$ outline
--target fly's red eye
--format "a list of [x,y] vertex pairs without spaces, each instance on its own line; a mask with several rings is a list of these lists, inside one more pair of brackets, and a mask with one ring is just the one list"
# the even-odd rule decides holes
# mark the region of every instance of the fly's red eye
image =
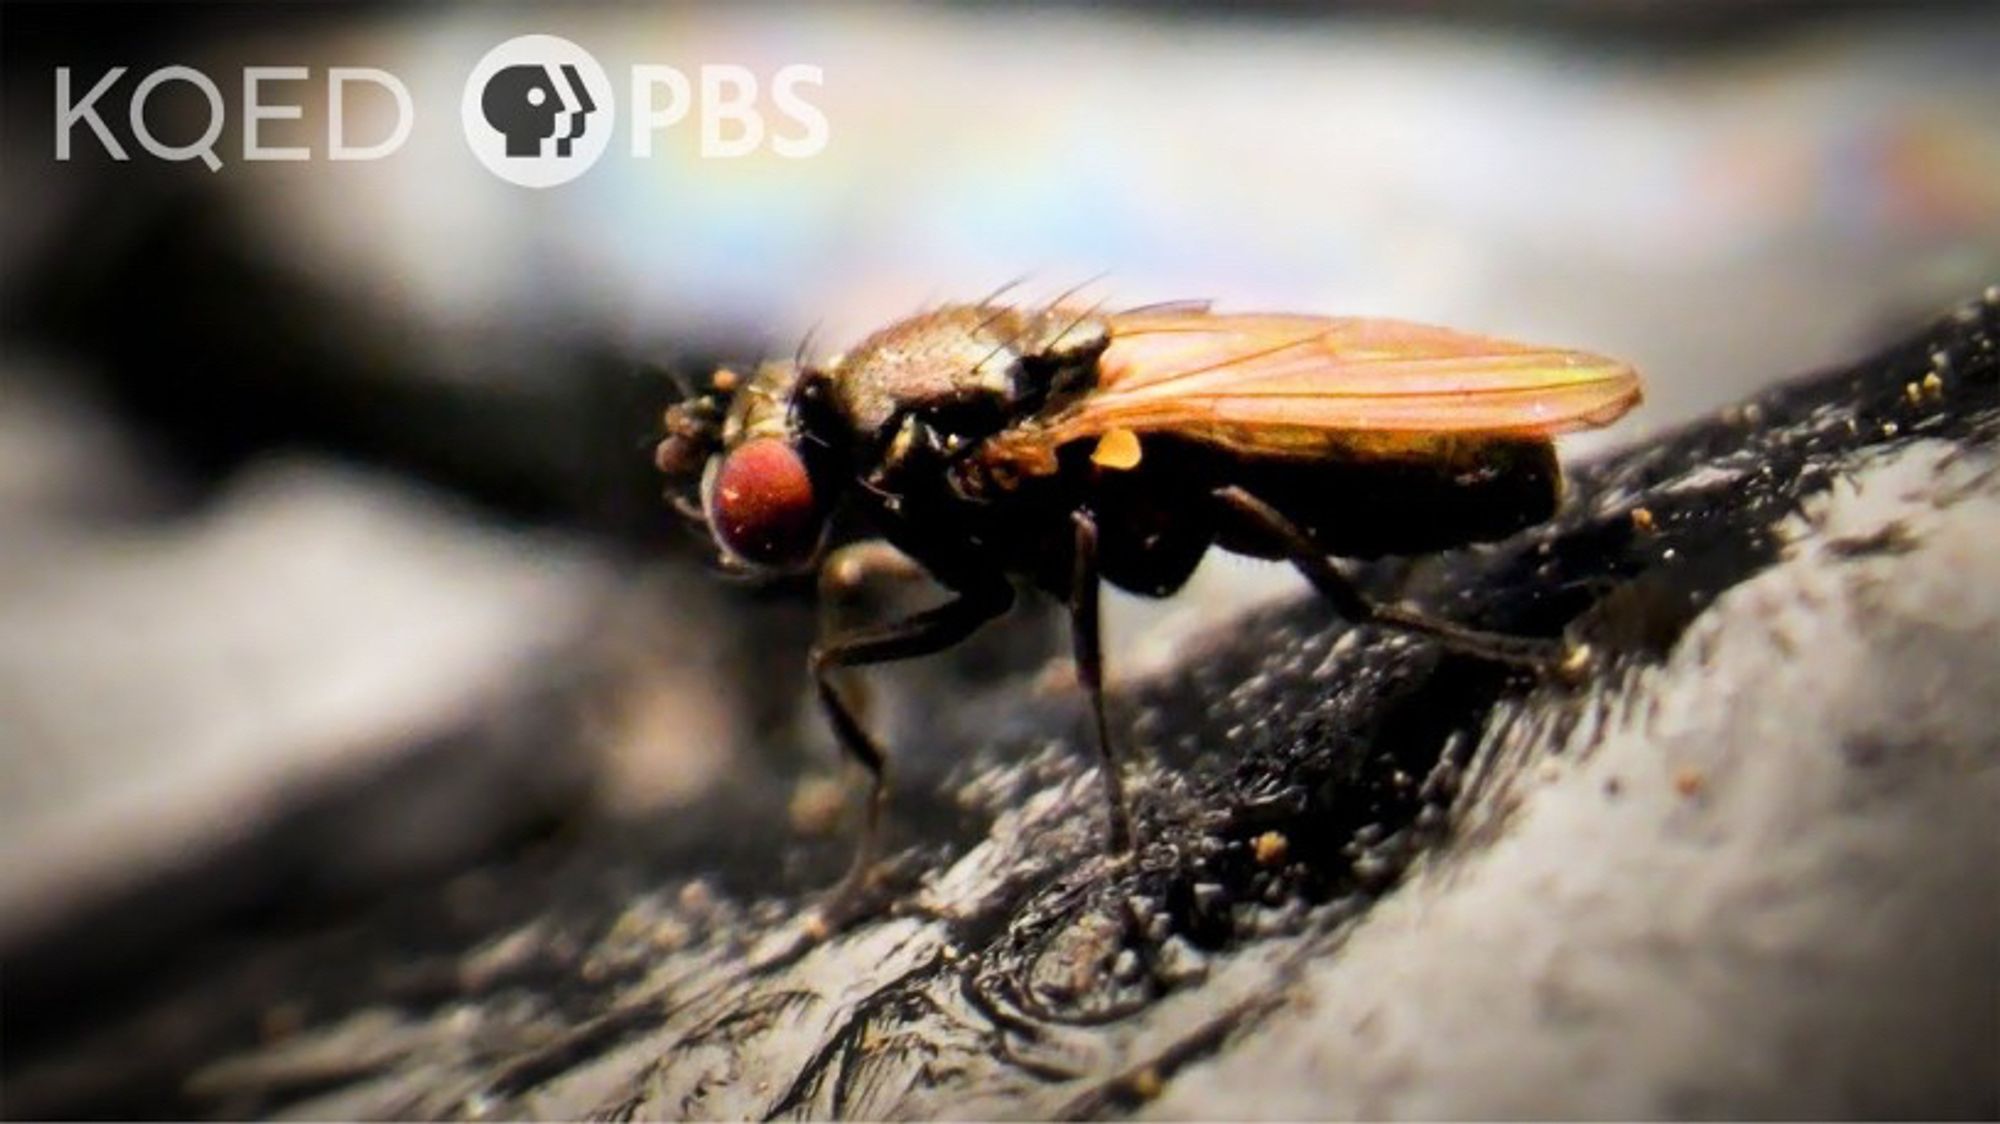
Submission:
[[732,450],[722,457],[707,486],[705,499],[711,527],[719,542],[730,552],[751,563],[768,566],[803,564],[818,547],[822,522],[807,468],[795,448],[779,438],[756,438]]

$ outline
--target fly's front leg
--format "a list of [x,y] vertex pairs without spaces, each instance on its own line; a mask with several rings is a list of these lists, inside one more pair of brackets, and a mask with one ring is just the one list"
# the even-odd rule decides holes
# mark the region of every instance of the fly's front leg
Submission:
[[[870,600],[870,595],[891,587],[897,592],[918,584],[929,584],[926,571],[914,560],[884,540],[874,539],[847,544],[830,552],[817,573],[819,636],[836,636],[851,629],[858,619],[858,608]],[[861,723],[868,724],[871,701],[866,682],[858,675],[839,675],[840,692]]]
[[1097,553],[1098,531],[1092,514],[1079,510],[1072,515],[1075,533],[1074,567],[1070,601],[1072,635],[1078,678],[1088,693],[1095,721],[1102,784],[1109,818],[1109,849],[1120,854],[1131,849],[1134,836],[1123,781],[1122,770],[1110,736],[1103,691],[1103,664],[1100,622],[1101,580]]
[[1355,623],[1375,623],[1431,637],[1452,651],[1495,662],[1542,671],[1566,668],[1572,657],[1559,642],[1476,630],[1395,605],[1379,605],[1364,595],[1309,537],[1280,511],[1240,487],[1229,486],[1213,493],[1224,519],[1293,564],[1341,616]]
[[870,539],[845,545],[829,553],[818,574],[818,589],[824,601],[850,602],[859,591],[874,581],[912,582],[926,578],[926,573],[917,562],[884,540]]
[[858,720],[834,680],[838,670],[935,654],[964,640],[986,622],[1004,613],[1012,604],[1013,590],[1005,579],[996,576],[968,588],[944,605],[889,624],[824,637],[812,650],[809,665],[817,693],[843,751],[869,771],[872,781],[863,833],[850,870],[830,896],[825,912],[839,918],[850,910],[866,885],[879,849],[882,820],[888,794],[887,760],[880,746]]

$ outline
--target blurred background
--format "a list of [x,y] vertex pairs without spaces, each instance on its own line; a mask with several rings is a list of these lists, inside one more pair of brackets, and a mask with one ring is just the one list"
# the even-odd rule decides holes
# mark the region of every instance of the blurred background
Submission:
[[[0,12],[0,94],[0,935],[12,1049],[86,1018],[141,973],[223,934],[576,832],[652,829],[694,802],[753,787],[790,814],[744,824],[760,836],[823,827],[833,752],[806,700],[802,662],[815,617],[803,587],[729,584],[661,500],[649,453],[676,374],[793,353],[809,332],[824,351],[932,302],[979,297],[1018,277],[1023,301],[1083,283],[1112,305],[1207,297],[1226,307],[1397,316],[1625,356],[1648,376],[1649,403],[1622,426],[1572,442],[1583,455],[1718,409],[1767,382],[1852,358],[2000,277],[2000,21],[1989,4],[1384,0],[1333,4],[568,4],[7,4]],[[597,56],[623,99],[632,65],[817,66],[828,142],[817,156],[702,157],[692,116],[635,159],[621,118],[609,152],[576,181],[538,192],[501,181],[468,151],[458,113],[465,76],[494,44],[530,31],[566,36]],[[922,784],[921,708],[939,723],[938,693],[1012,676],[1046,686],[1063,633],[1031,610],[963,654],[877,679],[877,716]],[[1112,674],[1130,677],[1171,657],[1177,639],[1245,600],[1297,590],[1281,568],[1211,561],[1185,598],[1111,606]],[[133,144],[126,111],[139,76],[167,63],[199,68],[224,92],[221,168],[157,160]],[[408,141],[380,161],[325,160],[324,74],[332,66],[380,67],[405,83],[415,108]],[[264,143],[311,147],[303,163],[242,161],[244,66],[307,66],[310,79],[271,89],[304,115],[263,123]],[[79,96],[113,65],[131,69],[99,107],[132,158],[117,162],[85,127],[55,159],[56,68],[67,66]],[[181,83],[157,91],[148,121],[171,144],[201,135],[207,106]],[[352,133],[380,137],[391,102],[354,95]]]

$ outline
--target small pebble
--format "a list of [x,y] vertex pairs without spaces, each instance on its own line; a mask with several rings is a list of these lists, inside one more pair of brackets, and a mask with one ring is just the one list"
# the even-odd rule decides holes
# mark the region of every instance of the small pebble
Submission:
[[715,904],[714,892],[707,882],[701,879],[694,879],[683,885],[678,892],[677,901],[680,908],[691,914],[699,915],[707,913]]
[[1174,936],[1161,944],[1155,958],[1155,974],[1162,982],[1169,985],[1178,985],[1196,982],[1206,977],[1208,969],[1207,957],[1183,937]]
[[1253,852],[1256,860],[1261,866],[1274,867],[1282,864],[1288,852],[1288,838],[1280,832],[1273,830],[1258,835],[1253,842]]
[[1699,770],[1687,765],[1677,769],[1673,775],[1673,785],[1677,793],[1684,797],[1692,797],[1702,793],[1706,782],[1704,774]]
[[1113,961],[1111,972],[1113,978],[1120,983],[1130,983],[1138,979],[1141,973],[1141,962],[1135,951],[1128,948],[1120,951]]
[[1204,913],[1214,913],[1224,904],[1226,893],[1225,888],[1218,883],[1196,883],[1191,890],[1196,909]]
[[1375,854],[1367,854],[1359,858],[1353,863],[1352,870],[1355,876],[1362,884],[1372,887],[1378,887],[1389,879],[1392,873],[1391,865],[1387,859]]
[[1565,652],[1557,670],[1565,678],[1573,682],[1581,679],[1589,670],[1594,658],[1594,651],[1588,643],[1578,643],[1569,647]]

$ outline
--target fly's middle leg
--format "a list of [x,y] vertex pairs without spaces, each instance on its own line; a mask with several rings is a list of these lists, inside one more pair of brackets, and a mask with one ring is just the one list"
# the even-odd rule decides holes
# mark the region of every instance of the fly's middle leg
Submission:
[[1074,561],[1070,599],[1071,627],[1078,677],[1088,694],[1095,721],[1102,784],[1110,820],[1108,838],[1111,851],[1119,854],[1131,849],[1134,837],[1131,817],[1123,782],[1121,765],[1110,735],[1103,690],[1103,661],[1100,621],[1101,579],[1098,557],[1098,529],[1092,514],[1079,509],[1072,516],[1075,534]]

